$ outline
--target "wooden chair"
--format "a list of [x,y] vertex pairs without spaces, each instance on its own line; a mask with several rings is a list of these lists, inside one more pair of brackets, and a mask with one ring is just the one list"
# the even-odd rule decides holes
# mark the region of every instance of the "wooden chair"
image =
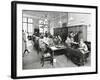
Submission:
[[50,65],[51,63],[53,67],[53,57],[52,53],[49,52],[47,46],[45,44],[45,46],[41,48],[41,53],[42,51],[41,55],[42,53],[41,62],[43,68],[45,62],[49,61],[50,63]]

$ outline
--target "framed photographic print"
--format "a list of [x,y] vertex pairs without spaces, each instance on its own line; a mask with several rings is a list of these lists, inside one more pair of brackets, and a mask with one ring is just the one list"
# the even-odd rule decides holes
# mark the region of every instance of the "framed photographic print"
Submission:
[[29,2],[16,1],[12,1],[11,4],[11,37],[12,35],[11,42],[12,49],[11,56],[11,77],[15,79],[22,78],[30,78],[41,77],[60,76],[72,75],[89,74],[96,74],[97,72],[97,6],[79,5],[64,4],[50,3]]

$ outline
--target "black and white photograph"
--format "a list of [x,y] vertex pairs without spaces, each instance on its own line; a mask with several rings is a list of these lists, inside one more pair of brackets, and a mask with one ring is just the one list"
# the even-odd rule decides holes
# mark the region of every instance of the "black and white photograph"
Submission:
[[14,24],[13,28],[15,25],[16,27],[16,53],[16,59],[14,65],[15,63],[17,64],[15,68],[18,69],[14,71],[16,71],[17,77],[37,76],[54,75],[67,74],[96,73],[97,68],[96,65],[97,65],[96,60],[97,51],[96,50],[96,26],[97,28],[96,21],[96,7],[94,6],[80,6],[80,7],[76,5],[72,6],[73,5],[67,6],[69,5],[64,6],[59,4],[51,4],[53,5],[48,4],[48,5],[40,3],[29,3],[31,4],[25,3],[21,3],[19,2],[13,5],[17,5],[16,8],[16,17],[12,19],[16,19],[16,25]]
[[23,69],[34,69],[51,68],[55,68],[72,67],[87,66],[91,66],[91,39],[90,41],[91,35],[91,14],[87,13],[83,13],[67,12],[57,12],[37,11],[23,10],[23,20],[22,25],[23,23],[22,30],[22,43],[23,64]]

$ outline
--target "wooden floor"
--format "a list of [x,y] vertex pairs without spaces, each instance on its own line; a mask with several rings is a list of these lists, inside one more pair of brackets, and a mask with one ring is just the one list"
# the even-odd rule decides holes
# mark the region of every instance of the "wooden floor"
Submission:
[[[49,65],[49,62],[45,62],[44,66],[42,68],[41,62],[40,64],[41,53],[39,54],[37,54],[37,52],[34,47],[33,47],[34,43],[32,43],[33,45],[30,45],[29,48],[30,53],[28,54],[29,53],[24,54],[23,59],[22,57],[23,61],[23,69],[41,69],[45,68],[43,69],[48,68],[57,68],[70,67],[79,67],[76,65],[63,54],[55,56],[54,55],[55,60],[53,61],[55,61],[53,67],[50,63]],[[89,57],[88,62],[83,66],[90,66],[90,59]],[[23,44],[23,46],[24,46],[24,45]],[[23,47],[23,49],[24,49],[24,48]]]

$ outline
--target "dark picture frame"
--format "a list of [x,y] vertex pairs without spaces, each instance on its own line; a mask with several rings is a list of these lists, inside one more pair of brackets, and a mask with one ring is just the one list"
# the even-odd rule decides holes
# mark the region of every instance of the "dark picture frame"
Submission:
[[[97,48],[98,44],[97,38],[98,34],[98,30],[97,32],[98,28],[98,7],[96,6],[80,5],[66,4],[49,3],[34,2],[30,2],[18,1],[12,1],[11,4],[11,78],[15,79],[26,78],[30,78],[45,77],[49,77],[62,76],[66,76],[70,75],[70,76],[74,75],[78,75],[93,74],[97,74],[98,72],[98,51],[97,53],[98,49],[97,51],[98,47]],[[17,9],[18,5],[21,5],[19,4],[24,5],[37,5],[46,6],[53,7],[51,6],[56,7],[54,6],[61,7],[66,7],[64,8],[69,7],[76,8],[93,9],[95,10],[95,41],[96,39],[95,48],[95,52],[96,50],[95,55],[95,63],[97,63],[93,65],[95,65],[95,71],[87,72],[70,73],[65,73],[53,74],[49,74],[43,75],[45,74],[41,75],[32,75],[34,74],[23,76],[25,75],[21,76],[18,76],[17,69],[18,64],[17,63],[17,56],[18,58],[17,53],[18,53],[17,48],[18,50],[17,45],[18,47],[17,42],[18,39],[17,34],[17,28],[18,30],[17,25],[18,25],[17,20],[18,19],[17,16],[17,11],[18,11]],[[66,23],[63,23],[63,26],[66,26]]]

